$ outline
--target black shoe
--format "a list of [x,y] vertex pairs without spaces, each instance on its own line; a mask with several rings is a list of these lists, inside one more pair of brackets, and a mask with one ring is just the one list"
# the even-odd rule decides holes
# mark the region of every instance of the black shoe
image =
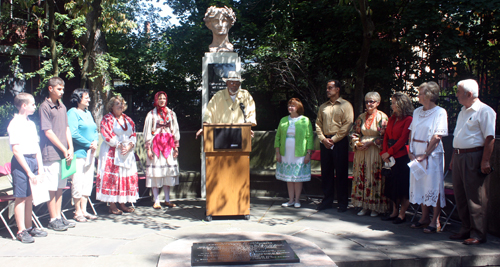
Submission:
[[33,243],[35,241],[33,237],[26,231],[28,230],[24,230],[17,234],[16,238],[23,243]]
[[382,217],[381,220],[384,221],[394,221],[397,217],[398,219],[398,216],[392,217],[388,216],[384,216],[386,217]]
[[337,212],[338,212],[342,213],[347,211],[347,207],[339,207],[337,208]]
[[398,217],[391,223],[396,224],[401,224],[406,222],[406,217],[403,219],[402,219]]
[[32,237],[46,237],[48,235],[47,232],[35,227],[32,227],[31,229],[27,231]]
[[68,226],[64,225],[64,224],[60,219],[56,219],[50,222],[49,221],[47,228],[56,231],[66,231],[68,228]]
[[333,204],[329,203],[329,204],[323,202],[319,204],[316,208],[316,210],[320,211],[322,210],[329,209],[333,208]]

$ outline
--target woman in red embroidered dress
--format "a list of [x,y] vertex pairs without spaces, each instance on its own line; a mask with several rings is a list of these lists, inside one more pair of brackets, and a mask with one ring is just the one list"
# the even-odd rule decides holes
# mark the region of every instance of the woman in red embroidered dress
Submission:
[[[123,212],[133,212],[134,209],[124,205],[128,202],[135,203],[138,198],[138,179],[136,162],[134,152],[136,141],[135,125],[131,118],[122,113],[127,109],[126,101],[120,96],[116,96],[111,98],[106,107],[109,113],[104,116],[100,124],[101,134],[104,140],[101,145],[99,159],[98,171],[96,181],[96,198],[101,201],[110,203],[109,210],[110,213],[119,215]],[[120,207],[119,210],[115,203],[119,203]]]
[[370,215],[374,217],[387,211],[387,204],[386,199],[383,193],[384,181],[381,172],[383,161],[379,154],[383,141],[383,137],[388,119],[387,115],[383,112],[378,110],[381,98],[377,92],[368,92],[365,97],[366,112],[361,114],[357,119],[353,128],[353,132],[351,135],[351,145],[354,151],[352,192],[351,199],[353,206],[362,208],[358,215],[363,216],[371,209]]
[[149,112],[146,118],[143,131],[145,143],[145,148],[147,152],[146,173],[146,187],[152,188],[154,203],[153,208],[157,209],[161,209],[158,193],[158,188],[163,187],[165,198],[165,207],[175,207],[176,205],[170,202],[170,187],[179,184],[179,168],[177,159],[180,135],[176,114],[171,110],[167,108],[167,94],[161,90],[155,96],[154,104],[155,108]]

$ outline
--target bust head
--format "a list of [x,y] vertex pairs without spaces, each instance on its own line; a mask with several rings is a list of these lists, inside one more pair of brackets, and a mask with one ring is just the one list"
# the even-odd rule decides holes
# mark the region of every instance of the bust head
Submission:
[[206,26],[212,31],[213,35],[213,41],[209,48],[209,52],[229,51],[233,51],[233,47],[228,38],[228,34],[229,30],[234,24],[236,20],[235,14],[232,9],[226,6],[222,8],[218,8],[214,6],[212,6],[207,9],[204,19]]

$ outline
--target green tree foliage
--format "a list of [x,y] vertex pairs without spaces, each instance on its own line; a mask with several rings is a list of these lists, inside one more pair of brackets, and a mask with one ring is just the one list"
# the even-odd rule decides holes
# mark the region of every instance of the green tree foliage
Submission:
[[210,36],[205,31],[203,24],[192,25],[184,23],[181,19],[181,25],[175,26],[171,25],[167,22],[168,18],[163,18],[157,15],[158,11],[151,6],[139,11],[142,16],[137,22],[142,26],[136,31],[128,33],[115,33],[107,36],[111,54],[119,59],[119,66],[130,78],[125,85],[117,87],[115,91],[122,94],[135,109],[127,111],[136,122],[138,130],[142,130],[144,120],[147,114],[153,107],[154,94],[159,91],[165,91],[168,96],[168,107],[176,112],[182,130],[193,130],[199,128],[201,119],[201,92],[197,91],[201,83],[201,60],[204,54],[204,44],[210,44],[199,40],[200,36]]
[[[443,89],[441,105],[448,110],[451,130],[460,107],[455,98],[456,82],[462,79],[473,78],[480,82],[480,98],[498,111],[500,92],[499,12],[500,0],[318,0],[314,1],[294,0],[160,0],[172,7],[180,25],[171,25],[151,7],[143,8],[138,0],[69,0],[57,5],[54,13],[56,52],[51,52],[47,43],[43,43],[41,68],[31,74],[23,73],[19,67],[22,53],[30,46],[30,41],[18,42],[10,45],[10,62],[1,67],[2,72],[0,93],[5,94],[7,84],[34,76],[47,77],[55,70],[51,55],[56,54],[58,71],[67,78],[88,76],[89,84],[100,83],[103,92],[106,86],[111,86],[110,78],[121,79],[126,84],[114,90],[128,98],[130,108],[127,113],[133,115],[139,126],[152,105],[154,93],[161,90],[168,93],[168,106],[174,109],[178,115],[182,130],[196,130],[200,127],[201,100],[201,62],[213,37],[202,21],[207,8],[212,5],[233,7],[238,21],[230,30],[229,38],[244,63],[244,86],[256,99],[258,130],[274,129],[281,116],[287,115],[286,104],[290,97],[299,97],[304,103],[307,116],[314,120],[319,105],[325,101],[325,85],[328,79],[341,79],[343,86],[342,96],[352,102],[358,112],[363,109],[361,101],[367,91],[378,91],[382,96],[381,110],[389,113],[389,98],[396,91],[403,91],[413,96],[417,86],[426,81],[437,81]],[[36,29],[30,38],[41,34],[48,40],[49,19],[43,7],[26,0],[12,0],[17,11],[33,14],[24,25],[12,27],[15,23],[1,25],[0,42],[8,42],[21,26]],[[94,5],[99,2],[102,9],[99,16],[90,16]],[[92,36],[99,41],[96,50],[89,46]],[[91,59],[98,65],[86,70],[83,66]],[[150,22],[149,32],[144,29],[145,20]],[[135,25],[139,25],[135,31],[128,31]],[[94,101],[102,107],[105,97],[101,102]]]
[[[15,0],[10,3],[2,3],[2,21],[7,22],[1,24],[1,41],[9,46],[9,58],[2,64],[10,71],[2,71],[0,78],[1,89],[7,97],[6,101],[10,101],[17,92],[12,92],[12,88],[8,88],[11,81],[32,82],[31,78],[38,77],[41,81],[34,93],[39,94],[45,86],[47,80],[53,76],[60,76],[72,82],[70,87],[66,86],[66,98],[79,85],[74,85],[74,78],[83,80],[79,87],[89,88],[91,92],[91,110],[96,121],[100,121],[103,111],[102,107],[105,102],[111,88],[111,74],[126,80],[127,76],[116,67],[117,60],[108,53],[105,37],[105,32],[126,31],[135,26],[122,12],[122,7],[130,2],[138,2],[133,0],[95,0],[89,1],[81,0],[55,1]],[[30,72],[23,72],[19,62],[29,49],[37,49],[41,55],[38,59],[40,67]],[[21,14],[16,16],[12,14]]]
[[[497,92],[498,82],[493,74],[498,72],[498,59],[497,32],[498,13],[494,7],[498,5],[498,0],[453,1],[409,0],[335,1],[325,0],[310,1],[292,0],[283,1],[269,0],[211,1],[165,0],[180,20],[180,24],[165,29],[159,39],[166,47],[162,53],[164,70],[156,73],[176,82],[169,87],[170,93],[179,93],[178,98],[183,100],[186,92],[192,93],[201,85],[201,60],[211,40],[211,32],[205,27],[202,19],[207,8],[212,5],[232,7],[237,16],[237,22],[231,29],[229,38],[244,62],[244,87],[250,91],[256,100],[259,129],[273,129],[280,117],[286,115],[286,101],[292,97],[300,97],[306,106],[306,115],[314,119],[319,105],[326,100],[324,90],[327,79],[340,79],[344,85],[342,96],[352,102],[358,111],[364,109],[361,101],[367,91],[378,91],[382,96],[383,102],[380,108],[390,114],[389,100],[394,91],[404,91],[414,96],[415,88],[424,81],[437,80],[443,88],[443,103],[450,115],[451,127],[459,108],[454,96],[456,82],[461,79],[472,77],[480,81],[483,94]],[[200,107],[188,105],[196,114],[182,114],[195,119],[191,125],[182,128],[195,130]],[[498,97],[488,103],[496,109]],[[195,94],[188,97],[199,97]]]

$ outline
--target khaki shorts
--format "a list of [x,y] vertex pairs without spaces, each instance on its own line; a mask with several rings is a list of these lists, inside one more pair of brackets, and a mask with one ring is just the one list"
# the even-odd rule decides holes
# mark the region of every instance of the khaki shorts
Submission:
[[44,166],[45,178],[47,180],[48,190],[51,191],[57,191],[58,189],[62,189],[66,187],[67,183],[67,178],[65,179],[61,179],[61,167],[60,160],[56,161],[52,161],[46,162],[43,163]]

